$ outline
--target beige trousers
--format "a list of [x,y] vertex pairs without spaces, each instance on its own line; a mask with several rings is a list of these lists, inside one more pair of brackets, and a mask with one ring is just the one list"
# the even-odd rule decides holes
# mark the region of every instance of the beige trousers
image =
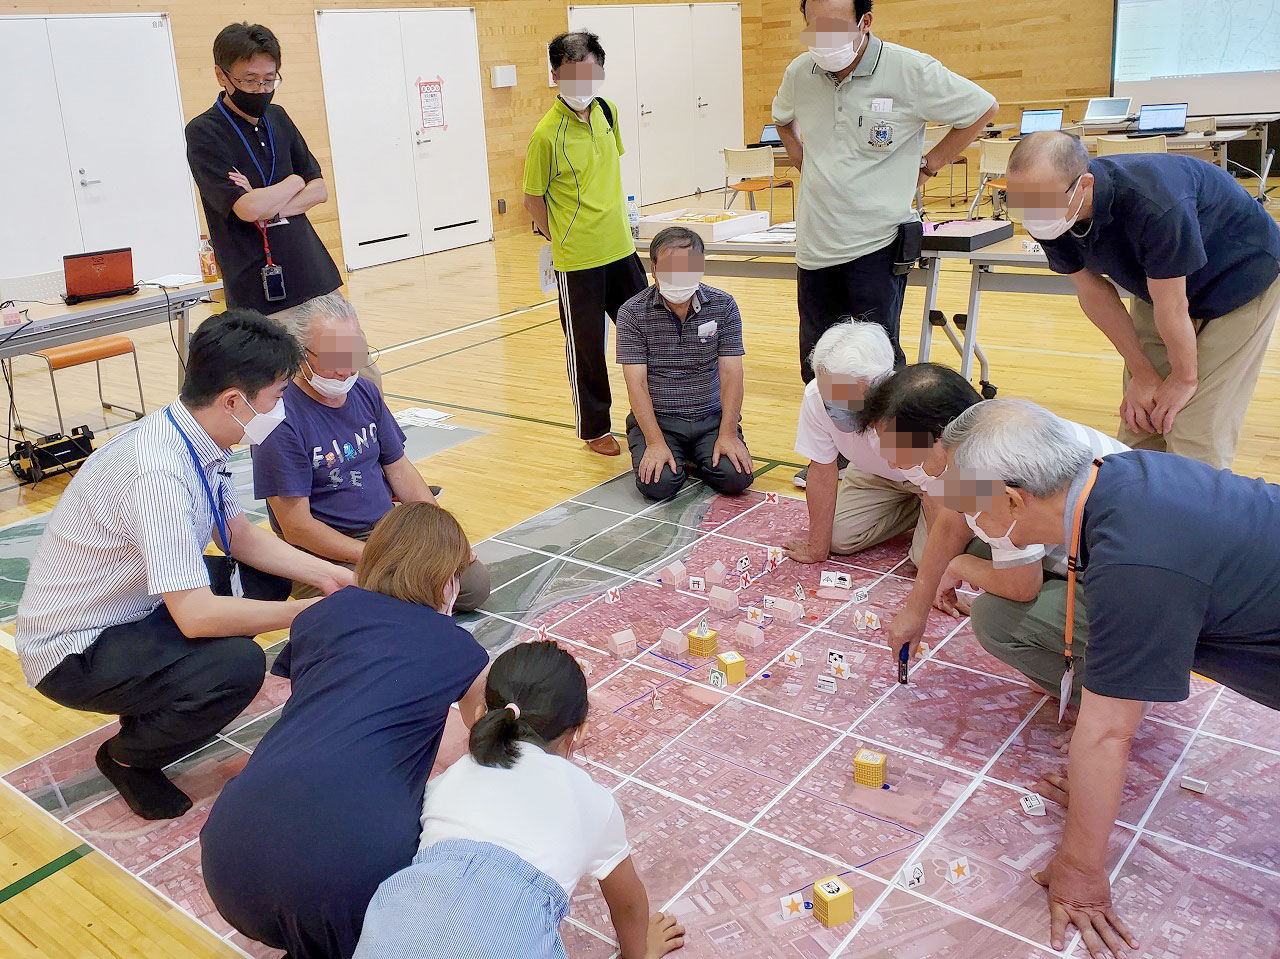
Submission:
[[[1265,292],[1235,311],[1208,321],[1194,321],[1197,330],[1198,388],[1187,405],[1176,417],[1172,430],[1165,434],[1135,433],[1122,423],[1116,438],[1134,448],[1165,451],[1193,458],[1218,468],[1231,468],[1247,409],[1254,391],[1269,341],[1280,310],[1280,279],[1276,280]],[[1152,304],[1135,299],[1131,316],[1144,354],[1162,378],[1169,375],[1171,368],[1166,347],[1156,328]],[[1131,378],[1127,368],[1122,376],[1125,389]]]
[[846,469],[838,490],[832,534],[832,554],[854,554],[890,539],[914,527],[914,532],[909,558],[918,567],[923,552],[927,531],[922,509],[920,492],[913,484],[885,479],[850,465]]

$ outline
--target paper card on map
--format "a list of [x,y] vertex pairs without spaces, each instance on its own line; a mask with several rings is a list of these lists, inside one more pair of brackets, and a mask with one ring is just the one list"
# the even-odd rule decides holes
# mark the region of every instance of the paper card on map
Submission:
[[878,614],[873,611],[868,610],[865,615],[865,624],[867,629],[874,631],[880,630],[881,624]]
[[745,589],[749,587],[753,581],[748,572],[742,572],[739,577],[739,584],[740,588]]
[[866,587],[860,587],[854,591],[852,595],[853,602],[861,604],[862,603],[866,603],[869,599],[869,589]]
[[1020,805],[1024,812],[1029,816],[1040,817],[1047,816],[1044,800],[1039,795],[1033,794],[1025,794],[1020,799]]
[[925,878],[925,871],[923,865],[916,863],[903,869],[901,875],[901,884],[907,889],[914,889],[924,884]]
[[656,692],[652,696],[652,710],[657,711],[661,710],[664,708]]
[[952,884],[956,884],[966,882],[971,876],[971,872],[967,857],[960,857],[949,862],[947,868],[947,881]]
[[780,898],[780,918],[785,922],[800,918],[805,915],[805,902],[801,893],[797,893]]
[[832,666],[838,663],[845,664],[845,655],[842,650],[833,649],[829,649],[827,655],[827,660],[828,666]]
[[764,502],[768,505],[776,505],[779,501],[778,494],[775,492],[766,492]]
[[608,604],[614,604],[620,602],[620,589],[617,587],[610,587],[605,594],[605,602]]
[[705,580],[703,577],[693,576],[688,577],[688,588],[690,591],[701,592],[705,592],[706,588]]
[[847,680],[851,678],[851,669],[845,662],[840,662],[831,665],[831,673],[836,677],[843,680]]
[[698,634],[701,636],[706,636],[710,631],[707,618],[703,617],[700,622],[698,628]]
[[816,691],[832,694],[836,693],[838,689],[837,681],[833,676],[825,675],[818,675],[816,683]]
[[545,641],[549,639],[548,629],[546,625],[539,626],[537,631],[538,639],[542,641]]
[[820,587],[834,587],[836,583],[837,572],[832,570],[823,570],[820,574]]
[[806,598],[805,592],[803,586],[799,584],[797,584],[794,591],[794,595],[797,602],[803,602]]
[[736,567],[739,572],[745,572],[751,567],[751,561],[749,555],[744,555],[739,558],[737,562]]
[[784,655],[782,661],[784,665],[794,668],[798,668],[804,665],[803,654],[798,650],[789,650]]
[[709,685],[718,689],[725,689],[727,686],[727,675],[724,671],[714,668],[709,671],[708,679]]
[[756,607],[749,607],[746,612],[747,621],[752,624],[758,626],[763,624],[764,620],[764,615],[761,609]]
[[781,563],[784,557],[784,552],[782,548],[777,546],[769,546],[767,553],[767,562],[769,568],[777,568]]

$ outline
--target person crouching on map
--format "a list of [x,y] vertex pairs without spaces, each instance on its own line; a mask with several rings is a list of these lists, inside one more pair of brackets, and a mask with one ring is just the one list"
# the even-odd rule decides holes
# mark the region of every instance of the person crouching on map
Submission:
[[[825,561],[830,554],[854,554],[915,528],[910,557],[917,565],[924,548],[926,525],[920,491],[902,470],[894,468],[882,457],[875,430],[863,430],[859,420],[867,392],[894,372],[894,350],[882,325],[847,318],[824,333],[809,357],[816,377],[804,388],[794,449],[810,462],[806,492],[809,520],[808,536],[785,543],[786,556],[799,563],[811,564]],[[842,475],[836,459],[842,455],[849,462]]]
[[475,704],[468,753],[428,784],[422,810],[422,834],[414,862],[384,881],[370,903],[354,959],[452,959],[487,956],[553,959],[566,956],[558,929],[569,911],[569,898],[584,875],[597,879],[613,920],[622,959],[657,959],[683,946],[684,929],[671,917],[649,911],[648,896],[634,865],[622,813],[613,794],[569,759],[585,732],[588,709],[587,684],[581,667],[571,654],[551,641],[537,641],[515,646],[496,658],[487,676],[483,704]]

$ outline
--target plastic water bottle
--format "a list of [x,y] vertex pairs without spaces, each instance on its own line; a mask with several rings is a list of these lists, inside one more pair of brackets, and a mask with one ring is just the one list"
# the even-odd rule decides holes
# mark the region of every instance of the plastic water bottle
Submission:
[[634,240],[639,240],[639,230],[640,212],[634,195],[627,196],[627,214],[632,236]]

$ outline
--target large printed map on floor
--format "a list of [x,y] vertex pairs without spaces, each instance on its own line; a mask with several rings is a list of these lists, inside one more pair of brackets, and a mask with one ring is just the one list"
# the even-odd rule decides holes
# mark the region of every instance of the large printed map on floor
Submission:
[[[577,760],[617,796],[653,907],[675,913],[689,930],[683,956],[766,959],[973,957],[1003,959],[1052,955],[1044,893],[1028,874],[1048,862],[1062,830],[1066,810],[1045,802],[1045,815],[1029,815],[1020,803],[1044,771],[1066,772],[1056,704],[981,649],[967,623],[933,615],[927,637],[931,649],[902,687],[882,637],[911,586],[906,538],[820,567],[770,563],[770,551],[806,528],[805,503],[785,496],[717,497],[696,483],[663,505],[643,502],[628,473],[476,546],[496,586],[483,611],[462,621],[491,652],[544,636],[567,646],[587,669],[591,695],[590,732]],[[1188,701],[1156,707],[1138,731],[1110,857],[1118,908],[1143,943],[1132,955],[1155,957],[1270,957],[1280,953],[1280,724],[1274,714],[1206,681],[1195,680]],[[131,816],[93,767],[92,754],[113,725],[17,770],[5,778],[94,846],[252,956],[279,955],[234,933],[208,903],[199,873],[198,832],[221,785],[236,773],[279,713],[288,685],[270,676],[261,696],[219,740],[169,770],[197,804],[174,823],[144,823]],[[572,959],[616,956],[607,909],[593,880],[579,884],[562,934]],[[737,651],[745,658],[745,680],[720,688],[716,660],[663,649],[663,630],[693,630],[704,620],[717,632],[718,652]],[[717,563],[734,573],[745,556],[750,583],[734,586],[734,609],[711,609],[707,592],[659,581],[664,569],[679,560],[688,576],[701,577]],[[813,883],[834,874],[854,889],[856,917],[828,930],[812,917]],[[854,759],[862,748],[887,755],[884,790],[854,783]],[[765,598],[795,601],[799,587],[805,614],[795,623],[773,614]],[[765,624],[756,649],[737,633],[754,608]],[[451,723],[437,770],[463,748],[460,724]],[[610,637],[628,629],[636,649],[621,659],[610,652]],[[823,570],[847,574],[848,590],[820,586]],[[1210,783],[1203,795],[1179,787],[1187,776]],[[1073,937],[1063,956],[1087,955]],[[870,612],[883,623],[880,631],[865,625]]]

